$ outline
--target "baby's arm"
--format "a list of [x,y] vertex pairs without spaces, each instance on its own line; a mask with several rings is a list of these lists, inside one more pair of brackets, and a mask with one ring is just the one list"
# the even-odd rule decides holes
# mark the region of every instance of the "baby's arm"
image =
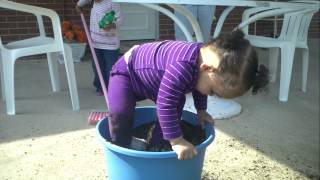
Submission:
[[205,121],[207,121],[214,124],[214,121],[210,114],[206,112],[207,106],[207,95],[202,95],[199,91],[195,90],[192,93],[194,101],[195,109],[196,107],[199,122],[202,127],[204,127]]
[[194,101],[195,108],[198,110],[206,110],[207,108],[207,95],[204,95],[199,92],[200,91],[194,90],[192,93],[192,94]]
[[[193,145],[187,141],[183,138],[181,128],[179,123],[182,115],[177,112],[178,108],[185,93],[186,86],[191,82],[192,78],[191,72],[193,71],[193,67],[191,67],[188,63],[182,62],[178,62],[174,64],[169,64],[166,69],[161,82],[159,92],[157,98],[157,110],[160,124],[163,134],[164,139],[169,140],[173,150],[177,153],[179,159],[189,159],[195,156],[197,152]],[[183,106],[179,108],[182,110]]]
[[206,121],[212,123],[210,124],[214,124],[214,120],[210,114],[205,110],[197,110],[197,114],[199,122],[202,128],[204,128],[205,124]]

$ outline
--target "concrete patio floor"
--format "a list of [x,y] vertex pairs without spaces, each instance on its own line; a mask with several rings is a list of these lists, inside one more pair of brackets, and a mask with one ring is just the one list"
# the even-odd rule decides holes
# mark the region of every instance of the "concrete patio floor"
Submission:
[[[95,127],[87,124],[87,118],[91,109],[105,109],[104,98],[96,96],[91,84],[92,74],[90,61],[86,60],[75,65],[81,109],[77,112],[72,111],[69,93],[67,87],[64,66],[60,65],[62,84],[62,92],[51,92],[49,75],[46,60],[40,60],[17,61],[15,72],[16,104],[17,116],[7,116],[5,112],[5,104],[2,100],[0,107],[0,179],[100,179],[105,179],[107,173],[102,148],[95,136]],[[296,53],[289,97],[289,101],[285,104],[278,101],[279,76],[276,83],[271,83],[267,94],[249,95],[234,99],[243,106],[243,111],[239,116],[226,120],[217,120],[215,125],[216,137],[214,141],[207,149],[202,179],[320,179],[319,163],[319,39],[310,40],[310,58],[308,84],[307,93],[300,92],[301,80],[301,58],[300,50]],[[267,51],[259,49],[259,56],[263,63],[267,63]],[[148,101],[138,102],[138,106],[152,104]]]

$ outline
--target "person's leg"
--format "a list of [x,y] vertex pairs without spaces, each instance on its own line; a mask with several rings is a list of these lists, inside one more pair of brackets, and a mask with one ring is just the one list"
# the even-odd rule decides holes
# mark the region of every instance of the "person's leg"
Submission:
[[[175,14],[180,21],[185,25],[187,29],[191,34],[191,36],[194,32],[192,27],[190,23],[186,17],[181,14],[177,12],[175,12]],[[176,23],[174,23],[175,35],[176,40],[181,40],[186,41],[186,37],[180,28],[181,27],[178,27]],[[197,15],[196,6],[192,5],[184,5],[184,7],[185,7],[192,13],[195,18],[197,18]]]
[[108,93],[109,107],[109,129],[111,140],[111,142],[117,145],[125,147],[129,147],[132,138],[131,129],[133,124],[134,116],[134,111],[136,103],[135,95],[134,95],[129,77],[122,75],[112,75],[110,78],[109,89]]
[[104,62],[101,67],[103,67],[102,72],[104,79],[104,81],[107,87],[105,88],[108,88],[110,73],[112,67],[118,59],[119,57],[119,49],[115,50],[103,50],[102,57],[103,55],[104,61]]
[[[94,60],[92,60],[92,69],[93,67],[94,76],[93,85],[95,86],[97,94],[98,93],[102,93],[102,89],[99,78],[95,64]],[[100,68],[103,73],[104,62],[103,49],[99,49],[95,48],[95,50],[97,57],[99,65]]]
[[205,42],[206,42],[211,39],[210,34],[211,36],[211,28],[215,11],[215,6],[208,6],[200,5],[199,4],[197,13],[198,17],[198,20],[203,36]]

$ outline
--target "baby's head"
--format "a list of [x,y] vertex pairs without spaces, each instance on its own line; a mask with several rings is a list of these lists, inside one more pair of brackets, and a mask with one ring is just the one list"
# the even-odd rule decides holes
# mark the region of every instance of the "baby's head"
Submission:
[[203,94],[210,95],[217,95],[226,98],[232,98],[240,96],[252,88],[252,93],[255,94],[261,89],[265,87],[268,83],[268,71],[266,67],[262,65],[258,66],[258,58],[256,52],[250,44],[248,40],[244,39],[243,31],[237,30],[230,34],[213,39],[204,45],[200,50],[199,64],[200,68],[199,78],[196,87],[197,90]]

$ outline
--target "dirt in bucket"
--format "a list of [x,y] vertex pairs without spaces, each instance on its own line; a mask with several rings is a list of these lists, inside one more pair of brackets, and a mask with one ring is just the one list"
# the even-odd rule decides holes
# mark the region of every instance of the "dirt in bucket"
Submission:
[[[160,142],[156,144],[152,144],[151,142],[153,131],[154,130],[156,125],[156,121],[152,121],[152,122],[144,124],[133,129],[133,135],[134,137],[146,140],[147,145],[145,151],[159,152],[168,151],[172,151],[171,145],[170,145],[169,141],[165,140],[161,138]],[[181,121],[180,122],[180,126],[182,130],[184,139],[185,139],[191,143],[195,146],[201,144],[205,139],[205,131],[206,130],[202,129],[200,125],[194,125],[183,120]]]

